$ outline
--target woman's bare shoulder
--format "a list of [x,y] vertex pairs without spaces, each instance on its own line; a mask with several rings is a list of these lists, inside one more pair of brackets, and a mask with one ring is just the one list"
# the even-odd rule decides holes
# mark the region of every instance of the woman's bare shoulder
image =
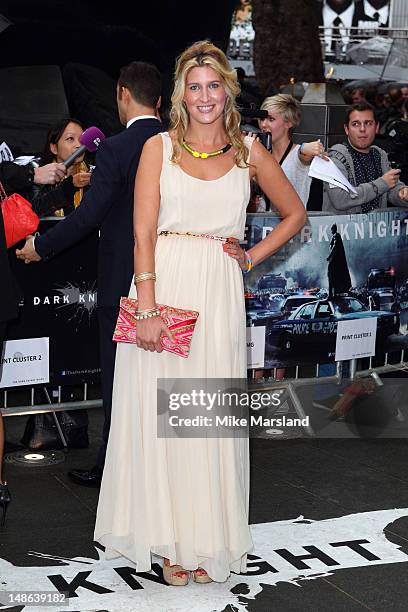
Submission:
[[161,152],[163,145],[163,140],[162,135],[163,134],[159,133],[155,135],[150,137],[145,143],[143,148],[144,152],[146,150],[150,152],[158,151],[160,150]]
[[162,166],[163,156],[163,141],[160,133],[149,138],[144,144],[138,167],[138,174],[145,173],[151,174],[151,172],[158,173],[160,172]]
[[141,162],[153,163],[161,166],[163,154],[163,140],[160,133],[149,138],[145,143],[143,147],[141,158]]

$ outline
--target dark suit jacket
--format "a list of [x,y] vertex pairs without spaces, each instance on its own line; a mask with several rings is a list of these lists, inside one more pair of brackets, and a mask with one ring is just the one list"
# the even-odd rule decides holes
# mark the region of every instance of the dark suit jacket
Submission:
[[[10,270],[4,232],[3,218],[0,210],[0,289],[0,322],[8,321],[16,317],[18,313],[18,304],[20,297],[19,291]],[[7,194],[9,195],[14,192],[21,192],[31,185],[34,177],[34,173],[32,167],[24,166],[19,166],[11,162],[3,161],[0,165],[0,179]]]
[[119,134],[105,140],[99,147],[96,158],[96,167],[92,174],[91,185],[78,208],[49,231],[35,239],[35,248],[39,255],[45,260],[72,245],[93,230],[100,228],[98,267],[98,306],[118,306],[120,296],[128,294],[133,272],[133,254],[134,246],[133,223],[133,198],[135,177],[142,149],[145,141],[162,130],[162,125],[157,119],[138,119],[130,127]]
[[[16,317],[18,313],[18,309],[19,295],[16,284],[10,270],[4,232],[3,218],[1,212],[1,206],[0,208],[0,277],[1,281],[0,302],[0,322],[7,321]],[[1,343],[0,345],[0,355],[1,353]],[[2,339],[0,337],[0,344]]]

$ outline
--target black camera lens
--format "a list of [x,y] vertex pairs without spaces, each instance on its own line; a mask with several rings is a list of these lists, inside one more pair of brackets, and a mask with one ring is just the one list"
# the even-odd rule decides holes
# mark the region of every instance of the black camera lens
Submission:
[[257,136],[264,147],[270,152],[272,151],[272,136],[270,132],[262,132],[258,134],[257,135]]

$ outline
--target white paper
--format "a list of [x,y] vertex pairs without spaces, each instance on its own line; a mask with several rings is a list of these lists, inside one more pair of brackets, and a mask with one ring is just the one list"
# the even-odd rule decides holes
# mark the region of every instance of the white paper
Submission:
[[352,193],[357,194],[355,187],[351,184],[345,176],[335,164],[332,160],[325,160],[315,155],[309,169],[309,176],[327,182],[332,185]]
[[4,140],[0,145],[0,162],[5,161],[13,161],[13,155],[10,149]]
[[4,342],[4,351],[0,361],[0,388],[9,387],[43,384],[49,382],[49,337],[33,338],[27,339],[11,340]]
[[339,321],[337,329],[335,357],[335,361],[340,361],[358,358],[375,356],[375,349],[377,325],[377,317],[363,318]]
[[247,366],[249,369],[256,368],[264,368],[265,340],[266,326],[253,326],[251,327],[247,327],[246,331],[247,349]]
[[31,162],[36,159],[35,156],[20,156],[16,158],[15,157],[14,163],[18,165],[23,166],[27,165]]

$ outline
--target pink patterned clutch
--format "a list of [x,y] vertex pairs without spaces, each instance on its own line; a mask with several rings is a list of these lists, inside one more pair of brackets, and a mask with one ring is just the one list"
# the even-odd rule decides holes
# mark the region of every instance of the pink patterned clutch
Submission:
[[[187,358],[189,354],[192,336],[197,319],[200,314],[196,311],[192,311],[174,308],[169,306],[158,304],[161,313],[161,317],[173,335],[174,343],[165,335],[161,335],[161,344],[164,350],[173,353],[182,357]],[[131,343],[136,344],[136,326],[135,313],[137,309],[137,300],[126,297],[121,297],[120,302],[120,310],[113,337],[113,341],[118,342]]]

